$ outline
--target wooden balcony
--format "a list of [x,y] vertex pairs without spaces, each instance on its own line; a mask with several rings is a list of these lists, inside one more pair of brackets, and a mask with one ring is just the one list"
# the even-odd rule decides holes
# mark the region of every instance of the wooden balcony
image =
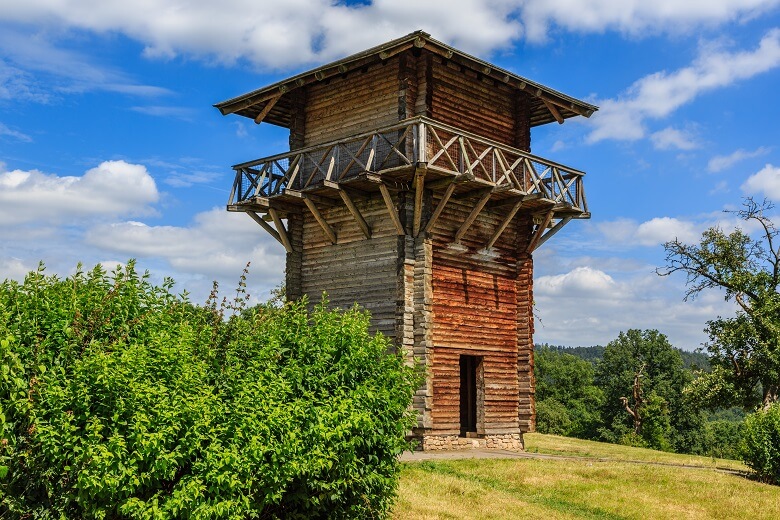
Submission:
[[[370,233],[347,193],[367,193],[380,191],[393,215],[390,191],[397,190],[414,191],[421,202],[423,188],[443,192],[444,204],[450,196],[468,196],[472,192],[479,194],[478,207],[506,205],[513,216],[518,210],[538,215],[540,228],[553,228],[541,238],[539,246],[572,218],[590,218],[584,191],[583,172],[424,117],[415,117],[385,128],[320,145],[296,150],[235,165],[235,178],[227,206],[228,211],[246,212],[275,236],[279,235],[257,216],[255,212],[268,213],[278,228],[286,213],[308,207],[317,215],[313,202],[341,198],[355,215],[368,238]],[[415,237],[422,228],[416,203],[414,228],[410,231]],[[435,211],[424,230],[431,228],[438,215]],[[407,233],[394,216],[400,234]]]

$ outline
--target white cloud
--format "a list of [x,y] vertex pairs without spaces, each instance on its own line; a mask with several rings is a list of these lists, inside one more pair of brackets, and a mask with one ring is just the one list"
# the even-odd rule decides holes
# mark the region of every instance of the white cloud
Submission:
[[14,130],[10,128],[6,125],[0,122],[0,139],[4,136],[12,138],[15,140],[25,142],[32,142],[32,138],[24,133]]
[[269,280],[281,281],[285,262],[284,249],[246,215],[227,212],[219,207],[197,214],[192,225],[184,227],[176,226],[152,226],[136,221],[128,221],[94,226],[86,232],[85,242],[102,250],[131,257],[162,259],[178,271],[218,278],[237,278],[248,261],[252,262],[253,268]]
[[741,187],[742,191],[748,194],[755,195],[762,195],[774,201],[780,201],[780,168],[767,164],[763,169],[749,177]]
[[144,55],[153,58],[170,58],[180,54],[225,63],[246,59],[262,67],[288,68],[335,58],[422,28],[428,30],[436,37],[460,46],[466,51],[484,53],[506,45],[522,34],[521,24],[511,16],[517,5],[507,0],[461,0],[455,5],[450,0],[432,0],[424,3],[414,0],[375,0],[369,3],[346,5],[328,0],[289,0],[282,2],[259,2],[252,0],[224,0],[220,2],[196,2],[185,5],[169,0],[138,0],[134,2],[94,2],[71,0],[53,3],[46,0],[32,0],[0,4],[0,19],[27,24],[54,24],[102,33],[113,31],[122,33],[146,45]]
[[668,127],[664,129],[651,134],[650,138],[655,148],[662,150],[676,149],[681,150],[691,150],[697,148],[698,144],[689,132],[676,129],[671,127]]
[[135,106],[130,108],[130,110],[147,115],[157,117],[164,117],[178,119],[186,121],[191,121],[196,112],[194,109],[187,107],[152,105],[146,106]]
[[41,103],[48,103],[50,99],[50,94],[44,89],[36,85],[29,73],[8,63],[4,59],[0,58],[0,100],[12,100],[17,102],[30,100]]
[[17,170],[0,172],[0,220],[7,224],[37,223],[69,223],[87,218],[149,213],[151,204],[157,202],[159,195],[155,182],[144,166],[120,161],[106,161],[81,176],[59,176],[55,174],[48,174],[35,170],[27,171]]
[[0,257],[0,278],[22,281],[27,273],[36,269],[37,265],[28,264],[18,258],[13,257],[5,258]]
[[583,32],[603,32],[607,30],[616,30],[633,35],[639,35],[645,32],[667,32],[704,24],[713,25],[756,15],[778,6],[778,0],[658,0],[651,2],[644,0],[531,0],[523,3],[522,16],[526,29],[528,39],[535,41],[544,41],[551,26],[558,26],[569,30]]
[[[33,33],[8,26],[8,24],[0,24],[0,50],[5,61],[0,61],[0,99],[29,100],[46,103],[52,100],[52,91],[65,93],[95,91],[105,91],[143,97],[158,96],[170,94],[169,90],[156,86],[140,84],[133,78],[124,72],[113,67],[98,64],[90,57],[79,52],[65,48],[49,39],[48,31]],[[3,18],[2,10],[7,5],[3,2],[0,6],[0,22]]]
[[468,52],[482,54],[507,46],[524,35],[532,41],[544,41],[551,26],[582,32],[622,31],[634,35],[702,25],[715,25],[758,14],[777,6],[779,0],[661,0],[651,3],[635,0],[527,0],[519,2],[515,0],[379,0],[348,4],[326,0],[289,0],[282,2],[259,2],[252,0],[223,0],[219,2],[191,2],[185,5],[171,0],[137,0],[133,2],[94,2],[83,0],[29,0],[0,3],[0,18],[14,23],[69,27],[101,33],[117,32],[143,43],[146,57],[166,59],[181,55],[225,63],[246,59],[261,67],[288,68],[332,59],[419,29]]
[[708,170],[711,172],[718,172],[729,168],[740,161],[764,155],[770,152],[770,148],[762,146],[754,150],[750,151],[739,149],[728,155],[712,157],[708,162]]
[[693,302],[684,302],[681,281],[655,275],[651,265],[628,273],[610,273],[588,266],[578,266],[564,273],[538,277],[534,284],[534,296],[537,312],[541,320],[535,330],[535,341],[563,345],[603,345],[616,338],[619,332],[632,328],[655,329],[668,335],[673,345],[691,350],[699,346],[706,338],[702,331],[707,320],[734,313],[733,305],[725,302],[721,293],[709,291],[701,295]]
[[657,246],[676,238],[683,242],[696,242],[704,228],[699,224],[671,217],[657,217],[639,224],[631,219],[619,219],[598,224],[598,228],[608,242],[628,246]]
[[586,267],[578,267],[567,273],[553,276],[544,276],[535,281],[534,287],[537,292],[545,295],[556,296],[563,294],[586,296],[590,298],[605,296],[609,299],[611,294],[617,287],[615,281],[607,274],[602,271]]
[[692,101],[699,95],[707,91],[728,86],[740,80],[746,79],[780,66],[780,29],[773,29],[764,36],[755,50],[730,52],[718,47],[705,47],[697,58],[691,65],[670,73],[663,71],[649,75],[637,81],[618,98],[599,101],[600,109],[588,122],[594,128],[586,140],[591,143],[607,139],[626,140],[638,140],[647,134],[646,121],[663,119],[682,106]]
[[654,218],[639,225],[636,231],[636,240],[642,245],[650,246],[660,244],[675,239],[675,238],[683,242],[694,242],[699,238],[700,234],[696,229],[693,223],[669,217],[661,217],[659,218]]

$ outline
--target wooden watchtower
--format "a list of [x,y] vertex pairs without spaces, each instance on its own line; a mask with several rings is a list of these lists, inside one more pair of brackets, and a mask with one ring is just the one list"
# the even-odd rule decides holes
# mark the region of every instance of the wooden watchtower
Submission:
[[583,172],[531,154],[531,128],[580,115],[589,117],[597,108],[456,50],[421,32],[417,32],[216,105],[223,114],[235,114],[290,129],[290,151],[233,166],[236,174],[227,209],[246,213],[283,245],[287,252],[286,289],[290,300],[307,294],[316,302],[325,290],[332,304],[346,309],[356,302],[372,313],[372,328],[394,339],[395,344],[427,367],[428,379],[413,401],[420,418],[416,432],[425,450],[473,445],[521,449],[523,432],[533,431],[535,419],[533,370],[532,253],[572,219],[590,218],[583,189]]

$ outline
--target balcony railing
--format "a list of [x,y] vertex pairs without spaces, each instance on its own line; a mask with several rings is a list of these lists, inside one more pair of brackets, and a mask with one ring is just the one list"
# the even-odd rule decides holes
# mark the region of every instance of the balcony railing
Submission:
[[557,204],[561,203],[585,214],[588,210],[583,187],[584,172],[559,164],[523,151],[424,117],[416,117],[375,131],[240,164],[233,167],[236,173],[228,204],[233,205],[251,201],[256,197],[270,197],[283,194],[286,189],[303,190],[316,187],[325,180],[340,181],[355,177],[364,172],[387,174],[409,170],[421,165],[440,174],[455,176],[490,186],[516,190],[524,194],[536,194]]

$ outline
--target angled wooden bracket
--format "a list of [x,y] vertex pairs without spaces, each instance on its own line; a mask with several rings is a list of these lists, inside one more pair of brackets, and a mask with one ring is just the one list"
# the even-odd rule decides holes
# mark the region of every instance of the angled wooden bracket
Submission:
[[313,200],[311,200],[306,196],[304,194],[303,198],[304,202],[314,217],[325,233],[332,244],[336,244],[337,238],[334,230],[327,222],[321,214],[315,204]]
[[383,183],[378,185],[388,211],[395,227],[398,235],[404,235],[406,234],[401,222],[397,211],[393,202],[392,197],[387,186]]
[[542,221],[538,226],[535,231],[526,249],[526,253],[530,254],[537,248],[537,244],[545,230],[551,222],[554,213],[554,209],[550,209],[545,215]]
[[459,243],[462,238],[471,226],[490,198],[492,194],[492,189],[486,189],[474,207],[469,215],[455,234],[454,242]]
[[366,238],[371,238],[371,231],[367,223],[356,206],[355,206],[348,193],[340,188],[338,192],[349,211],[352,215]]
[[281,93],[269,99],[264,107],[261,111],[255,118],[254,120],[256,124],[260,124],[272,109],[281,97],[282,97]]
[[325,180],[323,182],[323,186],[327,187],[333,190],[337,191],[342,200],[353,217],[366,238],[371,238],[371,231],[367,223],[347,192],[339,183],[333,181]]
[[454,191],[456,184],[453,180],[447,187],[441,199],[437,205],[433,213],[429,219],[423,231],[426,233],[430,233],[434,226],[437,220],[443,211],[446,205]]
[[248,215],[257,223],[267,232],[284,246],[284,242],[283,242],[279,233],[259,216],[253,211],[243,211]]
[[292,253],[293,251],[286,229],[279,216],[277,210],[273,208],[269,208],[268,212],[271,217],[273,221],[280,239],[280,241],[285,248],[288,253]]
[[536,245],[535,249],[538,249],[542,245],[560,230],[564,226],[572,219],[571,215],[563,218],[558,222],[548,231],[541,237]]
[[561,115],[557,107],[552,103],[546,99],[542,98],[542,101],[558,123],[560,124],[564,124],[564,119]]
[[495,243],[501,235],[517,213],[521,207],[523,203],[523,199],[519,199],[514,205],[510,211],[505,217],[490,239],[484,249],[488,249],[492,248]]

